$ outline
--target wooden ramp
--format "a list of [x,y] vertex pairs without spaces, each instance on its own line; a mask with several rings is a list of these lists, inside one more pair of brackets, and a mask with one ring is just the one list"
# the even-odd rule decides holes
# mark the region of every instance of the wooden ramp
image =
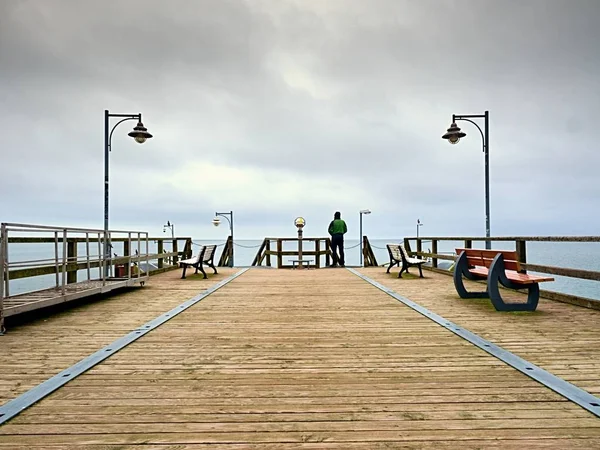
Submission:
[[[161,449],[216,448],[390,448],[407,446],[422,448],[600,448],[600,419],[453,334],[345,270],[266,271],[253,269],[71,382],[0,428],[0,448],[129,448],[138,445]],[[171,280],[172,274],[165,274],[166,283],[151,292],[155,305],[163,293],[167,311],[175,298],[190,294],[197,280]],[[101,341],[116,331],[109,323],[92,325]],[[49,340],[54,332],[64,337],[64,328],[49,325],[43,330]],[[7,383],[10,377],[0,374],[0,383]],[[71,340],[77,354],[77,336]],[[26,375],[27,367],[14,363]],[[61,358],[50,358],[55,366]],[[68,352],[63,368],[72,354]]]
[[4,316],[7,317],[28,312],[39,309],[107,292],[117,289],[134,286],[136,284],[143,284],[147,281],[148,276],[137,278],[124,279],[116,278],[109,278],[105,280],[88,280],[65,285],[64,290],[60,287],[56,288],[50,288],[7,297],[3,299],[4,307]]

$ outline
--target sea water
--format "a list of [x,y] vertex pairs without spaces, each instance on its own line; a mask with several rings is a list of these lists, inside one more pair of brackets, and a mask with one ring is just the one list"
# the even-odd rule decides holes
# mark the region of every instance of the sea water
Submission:
[[[592,242],[534,242],[527,242],[527,262],[532,264],[600,271],[600,243]],[[600,282],[553,275],[556,281],[543,283],[542,289],[600,300]],[[10,244],[9,249],[9,261],[29,261],[37,259],[53,259],[55,254],[54,244]],[[14,295],[55,286],[56,276],[53,274],[10,281],[10,294]],[[251,265],[263,241],[259,240],[236,240],[234,247],[234,261],[236,267],[246,267]],[[402,242],[402,239],[371,239],[370,243],[379,266],[389,263],[389,257],[385,244]],[[346,266],[359,266],[360,261],[359,239],[346,239],[344,243]],[[218,244],[215,261],[219,260],[225,241],[193,240],[193,253],[196,254],[201,245]],[[438,241],[438,253],[452,255],[455,248],[464,246],[464,242]],[[501,242],[493,241],[492,247],[498,249],[514,249],[514,241]],[[92,259],[97,259],[102,250],[95,243],[91,243],[89,254]],[[138,252],[143,255],[146,251],[145,241],[138,246],[137,241],[132,244],[132,253]],[[283,242],[283,251],[297,250],[298,244],[294,241]],[[156,241],[148,241],[148,253],[156,253],[158,245]],[[123,255],[122,243],[114,243],[113,254]],[[314,250],[314,243],[306,240],[303,245],[304,252]],[[85,243],[79,243],[77,253],[81,256],[87,255]],[[87,270],[79,270],[78,281],[87,280]],[[101,277],[99,268],[91,269],[91,279]],[[293,256],[283,256],[284,264],[291,264],[291,260],[297,258]],[[431,243],[423,242],[423,251],[430,251]],[[171,251],[171,243],[165,242],[164,251]],[[483,248],[483,243],[474,243],[473,247]],[[276,257],[271,257],[271,264],[276,267]],[[323,255],[320,261],[322,268],[326,263]],[[62,247],[59,243],[59,261],[62,254]],[[271,250],[275,250],[275,242],[271,242]],[[315,256],[305,256],[304,259],[315,259]]]

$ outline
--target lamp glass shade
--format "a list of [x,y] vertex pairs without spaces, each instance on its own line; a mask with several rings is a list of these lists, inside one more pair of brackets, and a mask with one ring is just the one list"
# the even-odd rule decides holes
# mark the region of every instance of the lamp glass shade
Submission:
[[212,221],[213,225],[216,227],[220,225],[220,219],[217,217],[215,217]]
[[143,124],[142,122],[138,122],[138,123],[134,128],[134,129],[127,135],[135,139],[135,141],[141,144],[145,142],[148,139],[153,137],[153,135],[148,132],[146,128]]
[[296,226],[299,228],[301,228],[305,226],[305,219],[301,217],[297,217],[294,222],[295,226]]

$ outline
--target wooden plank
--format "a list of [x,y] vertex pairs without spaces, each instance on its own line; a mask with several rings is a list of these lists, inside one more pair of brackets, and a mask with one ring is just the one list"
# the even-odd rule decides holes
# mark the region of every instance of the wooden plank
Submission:
[[[338,448],[414,445],[492,445],[506,439],[515,446],[560,445],[564,448],[587,448],[600,439],[600,422],[589,413],[442,328],[345,270],[280,271],[255,269],[242,276],[55,392],[0,429],[0,447],[16,448],[76,446],[185,445],[294,446],[330,446]],[[73,314],[57,317],[36,331],[37,323],[16,328],[22,339],[11,342],[7,368],[0,376],[0,389],[5,389],[23,373],[32,379],[113,338],[135,319],[152,311],[158,315],[183,298],[189,298],[207,285],[200,280],[177,280],[177,274],[162,274],[160,286],[153,277],[150,291],[128,293],[111,309],[107,303],[84,307],[77,321]],[[538,356],[564,371],[573,366],[586,383],[595,383],[593,376],[598,364],[581,353],[541,351]],[[434,282],[425,288],[430,276],[417,285],[412,279],[400,280],[415,285],[415,297],[438,297],[443,283]],[[515,348],[527,349],[530,345],[509,332],[501,336]],[[570,336],[583,348],[590,337],[584,331]],[[520,315],[501,315],[511,331]],[[72,340],[72,333],[83,329],[83,341]],[[551,338],[544,334],[538,334],[538,343]],[[452,288],[451,278],[444,279],[448,288]]]

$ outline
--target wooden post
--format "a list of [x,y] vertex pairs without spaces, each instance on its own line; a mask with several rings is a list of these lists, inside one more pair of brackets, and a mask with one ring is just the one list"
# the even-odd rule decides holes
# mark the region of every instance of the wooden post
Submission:
[[[517,240],[516,243],[516,248],[518,259],[520,263],[525,263],[527,262],[526,253],[526,241],[522,240]],[[527,273],[526,269],[521,269],[520,272],[523,273]]]
[[[126,257],[130,256],[130,245],[131,233],[129,233],[129,235],[128,239],[124,241],[123,245],[124,251],[124,257]],[[126,266],[125,273],[126,278],[130,278],[131,265],[129,261],[124,265]]]
[[404,246],[407,252],[409,253],[411,252],[411,248],[409,239],[405,238],[404,241]]
[[271,267],[271,260],[270,249],[271,251],[270,244],[270,240],[266,240],[266,263],[267,267]]
[[[178,251],[178,243],[177,239],[174,239],[173,244],[173,252],[175,253],[179,252]],[[177,254],[175,254],[173,257],[173,265],[177,265],[178,264],[178,260],[179,258]],[[190,241],[190,252],[191,250],[191,239]]]
[[74,267],[74,269],[68,271],[67,276],[67,284],[77,283],[77,268],[76,270],[77,264],[77,239],[69,239],[67,242],[67,251],[68,265]]
[[318,239],[315,239],[315,254],[316,252],[315,259],[315,268],[319,269],[320,267],[320,239],[316,238]]
[[[159,239],[158,242],[158,254],[161,255],[164,251],[164,241],[161,239]],[[160,269],[164,267],[164,258],[163,258],[159,256],[158,261],[158,268]]]
[[468,239],[466,240],[465,240],[464,244],[465,248],[470,248],[468,249],[472,248],[472,240]]
[[418,255],[418,253],[421,253],[422,251],[422,240],[419,238],[418,237],[416,244],[417,249],[417,256],[420,257],[420,255]]
[[331,256],[331,242],[330,238],[326,238],[325,245],[325,251],[326,251],[325,255],[326,263],[326,267],[329,267],[331,262],[330,260]]
[[[432,253],[437,254],[438,252],[438,241],[435,239],[433,239],[432,242]],[[437,268],[438,266],[438,258],[434,257],[432,259],[432,267]]]
[[282,248],[282,241],[279,237],[277,240],[277,267],[280,268],[281,268],[283,264],[282,253],[283,249]]

